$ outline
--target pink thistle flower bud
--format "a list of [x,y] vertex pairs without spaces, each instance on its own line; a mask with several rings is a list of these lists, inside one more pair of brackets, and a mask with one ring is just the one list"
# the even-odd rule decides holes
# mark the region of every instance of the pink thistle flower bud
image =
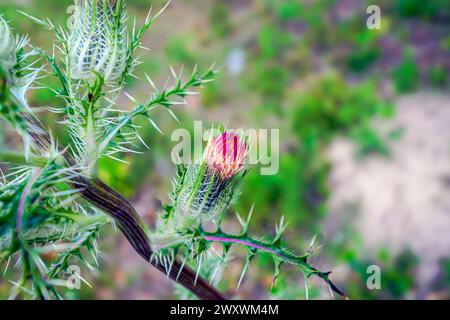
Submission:
[[219,175],[223,180],[230,179],[242,170],[246,163],[248,155],[248,144],[240,137],[236,133],[225,132],[218,135],[210,141],[205,152],[205,161],[210,172],[219,174]]
[[210,140],[204,153],[202,161],[198,163],[191,164],[179,172],[179,176],[173,201],[177,211],[183,216],[187,214],[197,223],[202,220],[213,220],[223,214],[230,205],[234,196],[235,187],[234,178],[238,178],[238,174],[246,167],[249,150],[247,142],[235,133],[226,132],[218,135]]

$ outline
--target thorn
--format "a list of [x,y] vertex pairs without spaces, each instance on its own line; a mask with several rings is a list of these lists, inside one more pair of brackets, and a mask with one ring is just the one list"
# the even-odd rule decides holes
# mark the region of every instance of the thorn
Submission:
[[308,284],[309,278],[306,273],[304,273],[304,277],[305,293],[305,299],[308,300],[309,300],[309,282]]
[[217,273],[218,275],[218,272],[221,266],[221,262],[218,262],[214,271],[212,275],[209,283],[211,284],[209,285],[213,285],[216,275]]
[[238,282],[237,289],[238,291],[239,289],[245,274],[247,272],[251,262],[254,256],[255,256],[256,250],[252,249],[248,250],[250,251],[249,255],[247,257],[242,273]]
[[248,227],[243,219],[240,214],[236,211],[235,213],[238,220],[243,230],[242,231],[242,235],[245,235],[247,232]]
[[180,71],[178,77],[180,80],[182,77],[182,76],[184,69],[184,65],[182,65],[180,69]]
[[180,121],[171,109],[167,108],[166,108],[169,113],[175,121],[179,124],[181,123]]
[[308,251],[312,248],[317,238],[317,234],[315,234],[311,240],[310,242]]
[[147,80],[152,87],[155,91],[156,92],[158,92],[158,89],[150,77],[146,72],[145,75],[145,76]]
[[141,143],[149,150],[150,149],[149,147],[145,142],[142,137],[138,134],[136,134],[136,136]]
[[256,204],[252,204],[252,208],[251,206],[247,219],[247,225],[248,225],[250,221],[253,214],[254,209],[255,205]]
[[237,286],[237,290],[239,290],[240,286],[244,276],[247,271],[249,265],[246,261],[246,263],[239,279]]
[[202,258],[203,254],[200,254],[198,257],[198,265],[196,274],[194,282],[194,286],[195,284],[196,286],[197,282],[199,275],[202,263]]
[[148,120],[155,129],[162,135],[164,135],[164,134],[154,121],[150,118],[148,118]]
[[170,71],[175,80],[179,80],[178,79],[177,75],[173,67],[171,66],[169,66]]
[[275,226],[276,235],[275,236],[272,242],[273,245],[280,246],[281,244],[281,239],[282,235],[285,230],[287,226],[287,222],[285,225],[284,220],[285,216],[282,216],[279,223]]
[[275,271],[271,286],[270,290],[274,290],[273,289],[276,285],[276,283],[281,271],[281,266],[283,262],[284,261],[282,261],[275,257],[273,257],[275,265]]
[[133,97],[125,91],[124,92],[125,96],[126,96],[132,101],[137,104],[139,104],[139,102]]
[[231,244],[223,243],[222,242],[223,248],[223,256],[227,255],[231,247]]
[[147,22],[150,21],[151,16],[153,8],[153,6],[151,6],[145,20],[145,23],[149,23]]

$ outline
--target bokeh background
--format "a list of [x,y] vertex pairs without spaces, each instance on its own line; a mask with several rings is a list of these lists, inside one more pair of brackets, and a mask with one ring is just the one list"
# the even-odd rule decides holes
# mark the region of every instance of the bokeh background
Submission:
[[[231,128],[280,128],[280,169],[277,175],[262,176],[254,169],[245,181],[242,196],[234,208],[244,215],[255,204],[252,227],[255,234],[270,235],[282,214],[289,222],[285,242],[298,251],[306,249],[313,235],[318,235],[314,263],[324,269],[333,269],[333,279],[354,299],[450,299],[450,0],[369,0],[174,0],[144,38],[144,45],[152,50],[140,52],[143,63],[136,74],[142,79],[146,71],[162,86],[169,75],[169,66],[191,70],[196,63],[204,70],[214,63],[220,71],[216,81],[205,86],[200,95],[190,98],[187,106],[175,110],[182,123],[178,124],[163,110],[155,113],[164,136],[144,123],[143,136],[151,150],[138,156],[124,156],[130,165],[103,159],[100,166],[100,177],[129,198],[149,224],[154,223],[157,207],[154,197],[166,202],[174,167],[169,155],[175,143],[170,140],[171,132],[180,126],[192,130],[194,120],[202,120],[205,126],[223,124]],[[83,274],[94,288],[83,285],[82,290],[69,290],[66,297],[86,299],[151,299],[176,297],[172,283],[139,258],[120,234],[112,229],[105,230],[100,246],[103,252],[100,271],[93,275]],[[262,256],[256,260],[239,292],[235,292],[243,261],[231,261],[219,288],[239,298],[270,298],[303,299],[305,294],[301,275],[287,267],[274,290],[269,290],[273,268],[270,258]],[[53,35],[20,14],[19,9],[38,17],[48,17],[57,24],[65,24],[70,0],[0,0],[0,13],[7,17],[17,33],[28,34],[36,45],[52,51]],[[128,12],[142,23],[151,5],[156,12],[166,1],[128,0]],[[133,78],[127,85],[127,91],[142,102],[151,92],[147,81]],[[61,104],[48,89],[31,92],[30,99],[33,106]],[[371,3],[381,6],[381,30],[368,30],[366,9]],[[366,285],[368,266],[373,264],[381,268],[381,290],[369,290]],[[313,281],[310,298],[329,298],[329,293],[320,282]],[[13,146],[21,142],[12,132],[2,127],[4,141]],[[62,132],[52,115],[43,116],[55,132]],[[9,284],[0,277],[0,297],[7,297]],[[131,106],[127,97],[120,97],[122,108]]]

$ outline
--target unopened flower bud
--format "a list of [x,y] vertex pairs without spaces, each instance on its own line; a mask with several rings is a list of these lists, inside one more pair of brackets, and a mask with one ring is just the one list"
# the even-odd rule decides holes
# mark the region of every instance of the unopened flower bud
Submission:
[[227,179],[232,177],[238,173],[244,166],[248,155],[248,147],[246,142],[241,139],[237,134],[225,132],[216,136],[207,146],[205,159],[208,167],[211,172],[216,173],[223,179]]
[[190,165],[187,169],[178,198],[179,209],[184,212],[196,217],[200,216],[212,219],[223,213],[229,206],[233,197],[234,190],[233,179],[245,166],[248,154],[248,148],[247,143],[234,133],[223,133],[218,135],[210,141],[205,151],[203,163]]
[[71,79],[82,79],[90,81],[94,80],[96,76],[95,73],[99,74],[107,84],[113,84],[121,78],[126,66],[127,56],[127,33],[124,23],[124,6],[122,1],[120,7],[112,2],[101,0],[75,0],[76,9],[72,18],[70,27],[70,35],[68,43],[69,49]]
[[0,66],[5,72],[9,71],[16,63],[16,42],[6,21],[0,15]]

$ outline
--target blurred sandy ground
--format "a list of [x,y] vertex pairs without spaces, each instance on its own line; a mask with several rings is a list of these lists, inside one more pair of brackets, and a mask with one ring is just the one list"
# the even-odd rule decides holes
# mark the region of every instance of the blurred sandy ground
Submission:
[[356,159],[354,143],[339,138],[330,146],[328,154],[333,166],[330,176],[331,193],[329,201],[330,215],[326,223],[329,227],[349,212],[349,208],[358,208],[353,224],[363,237],[364,244],[373,255],[380,247],[385,246],[395,255],[408,248],[421,259],[418,270],[418,278],[419,290],[427,287],[439,271],[439,260],[450,255],[450,96],[438,94],[434,93],[419,93],[398,98],[396,102],[397,115],[393,120],[380,122],[377,126],[380,133],[385,135],[393,130],[402,130],[401,138],[391,143],[390,147],[391,157],[372,156],[362,159]]

